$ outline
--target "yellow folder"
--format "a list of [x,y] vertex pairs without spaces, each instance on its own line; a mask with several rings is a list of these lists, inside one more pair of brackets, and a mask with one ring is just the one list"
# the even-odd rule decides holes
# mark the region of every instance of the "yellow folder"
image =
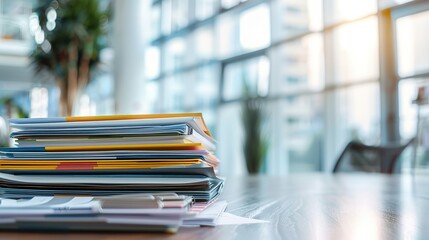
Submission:
[[176,144],[129,144],[107,145],[102,146],[98,145],[76,146],[46,146],[45,151],[51,152],[74,151],[104,151],[127,150],[197,150],[204,149],[201,143],[180,143]]
[[120,120],[144,119],[166,118],[183,117],[194,117],[197,122],[203,130],[207,135],[212,136],[206,125],[202,115],[202,113],[170,113],[168,114],[143,114],[121,115],[116,115],[94,116],[73,116],[65,117],[66,121],[68,122],[91,121],[99,121]]

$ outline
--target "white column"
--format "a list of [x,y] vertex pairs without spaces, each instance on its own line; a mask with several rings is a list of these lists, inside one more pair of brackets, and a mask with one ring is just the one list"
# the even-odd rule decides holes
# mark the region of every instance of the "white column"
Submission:
[[150,5],[151,1],[131,0],[123,0],[119,1],[113,1],[114,5],[113,28],[113,43],[115,55],[114,64],[115,108],[115,112],[119,114],[124,114],[141,113],[143,109],[142,95],[144,91],[144,51],[147,40],[147,34],[150,21]]

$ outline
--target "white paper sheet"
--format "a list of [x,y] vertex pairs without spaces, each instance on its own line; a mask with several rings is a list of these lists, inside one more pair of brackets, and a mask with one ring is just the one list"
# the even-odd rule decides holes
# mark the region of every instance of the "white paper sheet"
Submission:
[[215,226],[217,225],[217,222],[221,215],[225,210],[227,206],[227,202],[225,201],[220,201],[214,203],[206,209],[200,213],[193,217],[184,219],[183,221],[183,225],[189,226],[194,225]]
[[214,203],[202,212],[194,217],[186,219],[185,218],[183,222],[182,227],[189,227],[208,226],[235,225],[248,224],[263,223],[269,223],[269,221],[249,218],[241,217],[230,213],[224,212],[227,206],[227,201],[220,201]]
[[187,184],[193,184],[209,182],[210,178],[185,178],[187,177],[179,178],[159,178],[161,177],[153,178],[149,177],[145,178],[139,177],[105,177],[102,175],[99,176],[95,175],[82,176],[76,177],[77,176],[57,175],[17,175],[2,173],[0,173],[0,179],[6,182],[11,182],[46,184],[94,184],[134,184],[141,185],[145,184],[162,185],[174,185],[183,184],[184,186]]
[[230,213],[224,212],[220,217],[217,222],[216,226],[225,225],[237,225],[246,224],[265,223],[269,223],[269,221],[263,220],[254,219],[250,218],[241,217]]
[[13,199],[1,199],[0,202],[0,209],[7,208],[11,208],[28,207],[32,207],[44,204],[52,200],[54,198],[49,196],[45,197],[42,196],[40,197],[37,196],[25,201],[20,201]]

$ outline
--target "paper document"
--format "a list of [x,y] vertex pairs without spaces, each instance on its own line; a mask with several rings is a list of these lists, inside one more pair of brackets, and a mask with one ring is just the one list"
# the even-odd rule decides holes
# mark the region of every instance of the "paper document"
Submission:
[[186,226],[198,225],[205,226],[216,226],[218,221],[220,217],[224,212],[227,206],[227,202],[225,201],[220,201],[214,203],[208,207],[203,211],[195,216],[196,217],[189,218],[185,218],[183,221],[183,225]]
[[242,217],[230,213],[224,212],[220,217],[216,225],[218,226],[221,225],[235,225],[246,224],[265,223],[269,223],[269,221]]

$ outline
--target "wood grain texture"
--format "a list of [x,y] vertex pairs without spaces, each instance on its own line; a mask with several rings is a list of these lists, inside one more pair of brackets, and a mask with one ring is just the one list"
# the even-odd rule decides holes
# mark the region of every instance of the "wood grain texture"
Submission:
[[0,239],[82,239],[131,239],[183,239],[187,240],[200,239],[349,239],[429,239],[429,176],[390,176],[375,174],[340,174],[334,175],[308,174],[306,175],[292,175],[288,177],[280,178],[266,177],[228,178],[221,199],[226,199],[229,203],[227,211],[241,216],[267,220],[269,223],[258,224],[194,228],[181,228],[177,234],[115,233],[31,233],[0,232]]

